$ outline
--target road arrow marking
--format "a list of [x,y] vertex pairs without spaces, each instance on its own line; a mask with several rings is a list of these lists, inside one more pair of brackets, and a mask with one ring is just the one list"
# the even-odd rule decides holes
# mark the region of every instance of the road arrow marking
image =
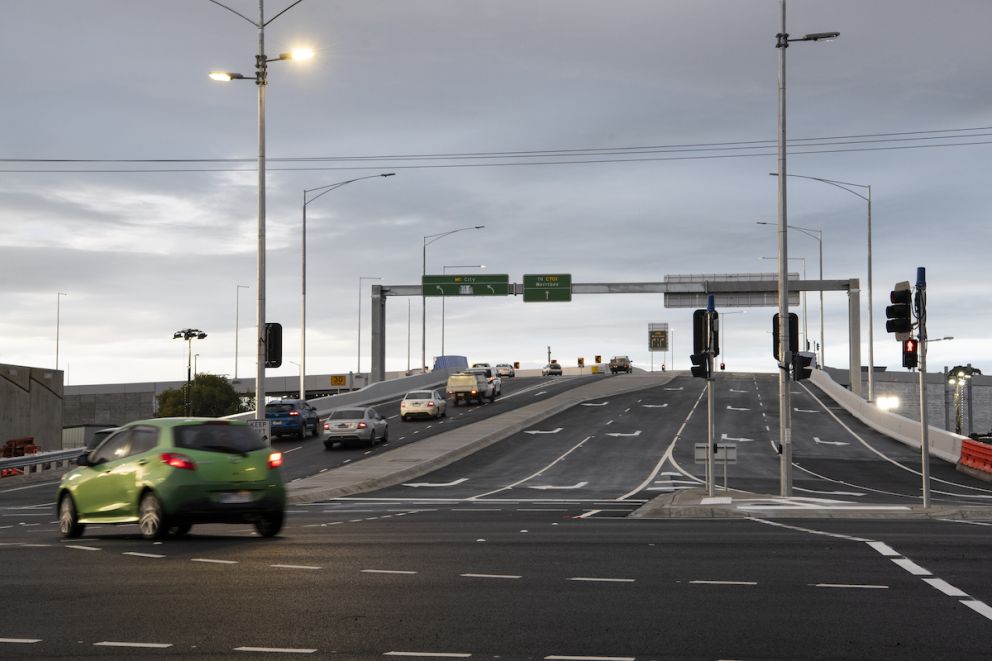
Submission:
[[641,406],[645,408],[664,408],[668,406],[668,402],[663,404],[642,404]]
[[731,388],[729,391],[731,392],[740,393],[746,393],[750,391],[743,390],[739,390]]
[[664,389],[667,391],[682,391],[684,387],[665,387]]
[[831,441],[822,441],[817,436],[812,439],[818,444],[822,444],[838,446],[845,446],[849,444],[847,442]]
[[727,441],[742,442],[753,442],[755,439],[740,437],[742,438],[729,437],[725,432],[721,436],[721,440]]
[[460,478],[460,479],[447,483],[428,483],[424,482],[418,483],[407,483],[401,485],[403,486],[416,488],[425,487],[447,487],[454,486],[467,481],[467,478]]
[[641,430],[638,430],[632,433],[607,433],[606,436],[617,437],[636,437],[641,434]]
[[580,404],[583,406],[598,407],[607,405],[609,401],[605,401],[603,402],[596,403],[592,403],[584,402]]
[[795,413],[796,412],[809,413],[817,413],[820,411],[814,410],[808,410],[796,408],[794,408]]
[[523,433],[535,435],[533,434],[556,434],[564,429],[559,427],[553,430],[543,431],[545,430],[528,430]]
[[727,408],[728,410],[741,411],[748,411],[751,409],[747,408],[742,408],[734,407],[728,404]]
[[546,485],[534,486],[528,487],[532,489],[543,490],[567,490],[578,489],[586,486],[588,482],[583,481],[570,486],[560,486]]
[[548,393],[547,392],[547,391],[541,391],[537,393],[536,392],[535,397],[538,396]]

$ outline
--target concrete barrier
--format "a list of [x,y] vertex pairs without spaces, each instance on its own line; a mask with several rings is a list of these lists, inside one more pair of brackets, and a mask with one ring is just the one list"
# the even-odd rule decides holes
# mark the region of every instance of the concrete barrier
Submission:
[[[911,447],[919,449],[921,445],[921,422],[880,409],[837,383],[824,371],[817,369],[812,372],[811,382],[822,390],[855,417],[875,430]],[[965,437],[929,425],[930,454],[951,463],[957,464],[960,460],[962,443]]]

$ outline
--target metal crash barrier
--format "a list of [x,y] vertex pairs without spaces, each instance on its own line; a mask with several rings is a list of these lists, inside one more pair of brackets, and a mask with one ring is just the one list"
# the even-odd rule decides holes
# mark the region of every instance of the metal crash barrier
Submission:
[[71,448],[64,450],[32,454],[24,456],[0,459],[0,477],[10,477],[35,473],[47,470],[70,468],[76,458],[85,452],[86,448]]

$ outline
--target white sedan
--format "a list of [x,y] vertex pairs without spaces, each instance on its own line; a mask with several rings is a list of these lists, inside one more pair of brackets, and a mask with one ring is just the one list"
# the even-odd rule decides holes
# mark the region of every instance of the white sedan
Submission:
[[421,391],[412,391],[406,394],[400,404],[400,415],[402,422],[414,417],[438,418],[446,416],[446,400],[435,390],[423,390]]

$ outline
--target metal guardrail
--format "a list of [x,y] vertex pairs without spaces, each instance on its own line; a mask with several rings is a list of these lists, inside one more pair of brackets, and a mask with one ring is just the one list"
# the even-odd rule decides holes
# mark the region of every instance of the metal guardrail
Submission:
[[5,458],[0,458],[0,469],[23,469],[26,474],[50,468],[56,468],[70,465],[77,457],[86,452],[86,448],[81,447],[49,452],[32,454],[19,457]]

